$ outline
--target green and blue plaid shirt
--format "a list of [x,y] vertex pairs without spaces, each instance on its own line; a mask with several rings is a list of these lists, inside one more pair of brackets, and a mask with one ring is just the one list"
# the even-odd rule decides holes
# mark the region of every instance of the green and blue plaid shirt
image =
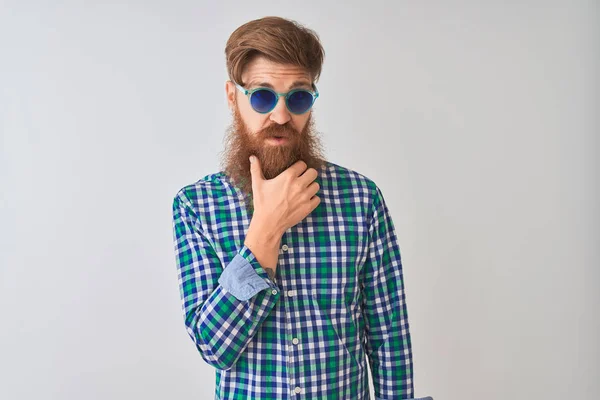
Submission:
[[414,399],[412,353],[400,252],[393,223],[381,191],[372,180],[356,172],[327,161],[315,181],[319,183],[320,204],[302,221],[285,232],[282,237],[275,280],[271,280],[244,242],[250,219],[243,194],[221,170],[179,190],[173,201],[173,225],[176,260],[185,326],[203,359],[216,369],[216,400],[249,399],[324,399],[369,400],[367,357],[372,371],[372,379],[377,399]]

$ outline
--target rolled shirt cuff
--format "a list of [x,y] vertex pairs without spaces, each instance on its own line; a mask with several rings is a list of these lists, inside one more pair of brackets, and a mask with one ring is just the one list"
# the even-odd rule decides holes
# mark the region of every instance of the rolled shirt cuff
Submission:
[[257,272],[257,266],[252,264],[244,255],[250,254],[252,259],[254,257],[248,248],[244,254],[244,249],[237,253],[230,263],[225,267],[218,280],[219,284],[239,300],[244,301],[248,300],[253,297],[262,290],[272,287],[271,282],[266,273],[258,264],[259,269]]

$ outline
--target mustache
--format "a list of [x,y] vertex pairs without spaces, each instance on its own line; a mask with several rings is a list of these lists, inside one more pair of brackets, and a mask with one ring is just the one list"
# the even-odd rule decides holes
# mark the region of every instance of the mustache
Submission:
[[264,129],[259,132],[259,136],[263,139],[277,136],[290,138],[298,135],[299,133],[288,123],[282,125],[274,124]]

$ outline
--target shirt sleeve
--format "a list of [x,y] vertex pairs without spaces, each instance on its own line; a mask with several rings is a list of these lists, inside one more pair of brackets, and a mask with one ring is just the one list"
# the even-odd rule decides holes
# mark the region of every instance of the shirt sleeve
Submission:
[[362,286],[363,310],[365,321],[366,351],[370,364],[376,400],[400,399],[407,400],[415,399],[413,392],[413,377],[412,352],[400,251],[394,225],[380,189],[377,187],[372,206],[372,216],[369,227],[369,248],[364,267],[364,278]]
[[180,296],[186,329],[204,360],[217,369],[227,370],[232,368],[276,303],[281,291],[270,278],[247,246],[242,244],[233,258],[224,268],[208,238],[203,231],[198,217],[185,195],[181,192],[173,199],[173,236],[179,282]]

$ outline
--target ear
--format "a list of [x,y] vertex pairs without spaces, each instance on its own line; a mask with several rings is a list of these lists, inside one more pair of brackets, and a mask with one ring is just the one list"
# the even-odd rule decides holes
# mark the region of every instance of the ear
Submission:
[[226,83],[225,88],[228,105],[229,109],[233,110],[236,100],[236,95],[237,89],[234,84],[231,80],[227,80]]

